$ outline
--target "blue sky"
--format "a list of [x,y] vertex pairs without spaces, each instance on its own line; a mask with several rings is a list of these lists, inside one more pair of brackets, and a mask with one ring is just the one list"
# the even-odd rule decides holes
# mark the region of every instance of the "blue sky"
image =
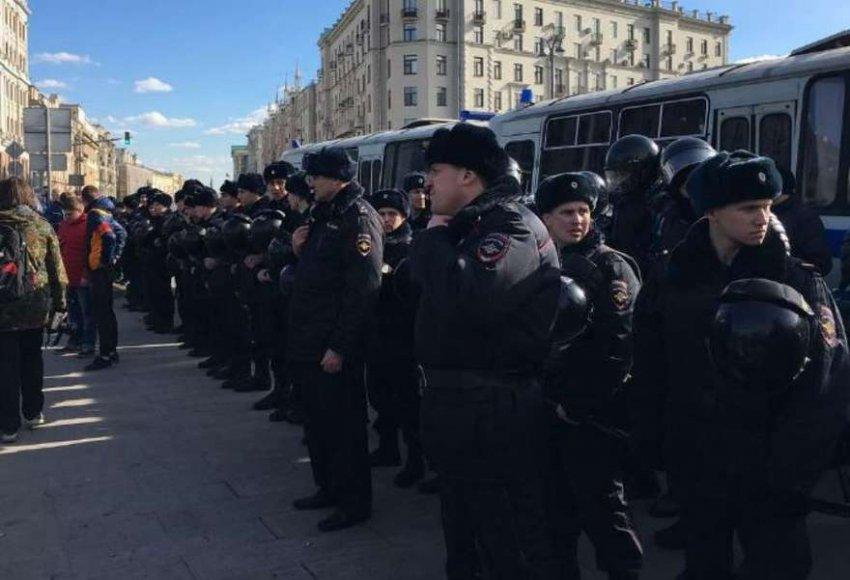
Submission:
[[[68,102],[81,103],[89,116],[115,131],[131,130],[135,135],[132,147],[146,164],[219,183],[230,170],[230,145],[245,143],[244,134],[288,76],[291,81],[297,62],[307,80],[314,76],[319,63],[316,41],[323,28],[332,24],[349,0],[116,0],[30,0],[30,78],[46,92],[57,92]],[[777,0],[767,3],[750,0],[683,0],[686,9],[697,8],[731,15],[734,31],[731,43],[731,60],[755,56],[784,54],[796,47],[850,26],[850,3],[833,0]]]

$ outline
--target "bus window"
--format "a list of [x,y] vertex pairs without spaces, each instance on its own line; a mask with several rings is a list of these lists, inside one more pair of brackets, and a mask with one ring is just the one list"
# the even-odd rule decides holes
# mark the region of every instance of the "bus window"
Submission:
[[750,150],[750,125],[748,117],[732,117],[724,120],[721,126],[719,148],[723,151]]
[[608,145],[600,146],[579,147],[545,150],[541,155],[540,180],[552,175],[566,172],[579,171],[592,171],[600,175],[603,173],[604,159],[609,147]]
[[762,117],[759,127],[759,154],[772,158],[778,167],[790,171],[791,163],[792,121],[788,113],[772,113]]
[[571,117],[551,119],[547,124],[545,144],[547,148],[570,146],[574,145],[576,140],[577,126],[577,117]]
[[367,196],[372,193],[371,182],[371,163],[368,161],[361,161],[359,167],[359,181],[364,190]]
[[406,175],[412,172],[426,170],[425,157],[425,152],[429,144],[429,140],[408,140],[397,144],[398,148],[395,162],[390,181],[384,181],[384,186],[388,188],[401,188],[403,185],[403,180]]
[[619,134],[621,137],[633,134],[640,134],[654,139],[658,137],[659,121],[661,105],[648,105],[650,106],[637,107],[625,109],[621,112]]
[[584,115],[580,118],[577,142],[578,145],[593,144],[610,144],[612,113],[606,112]]
[[809,89],[804,120],[803,134],[801,140],[803,158],[798,177],[803,200],[816,207],[826,207],[832,205],[836,200],[839,187],[840,155],[843,136],[846,86],[844,77],[828,77],[815,81]]
[[519,164],[522,175],[522,189],[526,194],[530,193],[531,184],[534,165],[535,150],[533,141],[527,140],[522,141],[517,141],[509,142],[505,147],[507,154],[515,160]]
[[348,154],[352,161],[356,162],[355,163],[359,161],[359,150],[357,147],[353,147],[345,150],[347,154]]
[[393,188],[395,183],[394,176],[394,172],[399,144],[397,143],[390,143],[385,148],[384,159],[381,183],[384,188]]
[[664,138],[699,135],[704,135],[706,131],[706,100],[699,98],[690,100],[666,103],[663,106],[660,137]]
[[371,183],[373,190],[373,192],[381,189],[381,182],[382,164],[381,160],[376,160],[372,162],[371,175]]

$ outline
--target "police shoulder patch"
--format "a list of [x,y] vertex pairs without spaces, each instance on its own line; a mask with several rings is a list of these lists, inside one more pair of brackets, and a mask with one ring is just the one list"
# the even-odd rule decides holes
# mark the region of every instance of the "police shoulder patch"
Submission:
[[617,310],[622,311],[627,309],[631,302],[631,294],[627,282],[623,280],[618,279],[611,281],[610,289],[612,302]]
[[826,305],[821,305],[819,309],[818,316],[822,334],[826,342],[831,349],[838,345],[839,341],[837,334],[837,328],[835,319],[831,309]]
[[476,254],[479,261],[485,264],[495,264],[505,257],[510,247],[510,237],[504,234],[496,233],[486,235],[478,246]]
[[356,248],[358,252],[364,257],[368,256],[371,252],[372,248],[372,241],[371,237],[369,233],[362,233],[358,235],[356,242]]

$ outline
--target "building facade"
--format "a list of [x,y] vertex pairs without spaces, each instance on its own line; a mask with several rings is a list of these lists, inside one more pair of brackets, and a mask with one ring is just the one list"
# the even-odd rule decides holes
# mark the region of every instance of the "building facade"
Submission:
[[[0,0],[2,8],[2,20],[0,20],[0,177],[6,177],[13,173],[10,169],[11,158],[5,149],[13,142],[24,143],[24,108],[28,106],[30,85],[28,68],[29,64],[28,45],[28,21],[31,14],[27,0]],[[22,175],[28,175],[28,165],[25,158],[20,160],[26,166],[17,172]]]
[[237,179],[240,174],[252,172],[249,169],[249,153],[247,145],[235,145],[231,147],[231,156],[233,167],[232,173],[233,179]]
[[117,166],[117,183],[116,192],[117,198],[121,199],[136,192],[140,188],[146,186],[157,188],[164,192],[171,194],[179,190],[183,183],[183,178],[180,174],[165,172],[145,166],[139,160],[137,154],[123,148],[116,148]]

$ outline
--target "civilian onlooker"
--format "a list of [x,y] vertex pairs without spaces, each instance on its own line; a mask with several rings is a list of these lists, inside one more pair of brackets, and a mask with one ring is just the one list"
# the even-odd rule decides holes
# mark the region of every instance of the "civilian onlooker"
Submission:
[[60,200],[65,219],[59,225],[58,234],[63,262],[68,276],[69,285],[67,292],[69,316],[72,328],[71,334],[63,352],[79,352],[80,358],[94,356],[96,328],[92,310],[91,288],[85,275],[87,232],[87,217],[82,200],[73,194],[63,193]]
[[[53,190],[45,201],[45,205],[43,213],[44,218],[50,223],[54,230],[58,230],[59,224],[64,220],[63,208],[61,202],[62,195],[69,195],[67,194],[62,194],[57,190]],[[37,210],[38,208],[37,204],[32,208]],[[36,203],[37,199],[33,195],[33,199]]]
[[86,274],[91,288],[92,306],[99,342],[99,355],[84,369],[90,371],[107,368],[118,362],[117,344],[118,338],[117,322],[113,302],[113,282],[115,265],[120,256],[126,236],[126,232],[113,216],[114,206],[110,200],[102,195],[96,186],[89,185],[83,188],[82,197],[87,213],[87,233]]
[[47,221],[31,208],[34,197],[33,191],[22,179],[12,178],[0,181],[0,439],[4,443],[16,442],[21,423],[21,411],[27,427],[34,428],[44,423],[43,408],[43,366],[42,351],[43,331],[52,310],[56,313],[65,309],[65,287],[67,280],[60,253],[58,238]]

